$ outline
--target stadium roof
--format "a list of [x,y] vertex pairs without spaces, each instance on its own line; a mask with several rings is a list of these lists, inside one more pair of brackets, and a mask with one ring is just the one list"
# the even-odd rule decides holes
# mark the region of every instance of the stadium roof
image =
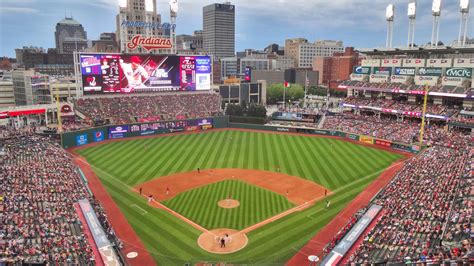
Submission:
[[410,48],[406,47],[404,48],[383,48],[365,49],[361,49],[357,51],[368,56],[376,56],[381,55],[379,56],[401,55],[405,56],[412,55],[425,57],[429,57],[433,55],[462,54],[474,54],[474,46],[466,47],[456,47],[445,46],[441,47],[434,48],[428,47],[418,47]]

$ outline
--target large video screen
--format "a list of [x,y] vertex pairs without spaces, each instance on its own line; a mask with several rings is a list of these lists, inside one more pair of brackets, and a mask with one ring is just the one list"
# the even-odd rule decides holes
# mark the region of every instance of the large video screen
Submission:
[[81,70],[84,94],[128,93],[137,92],[170,91],[191,91],[210,90],[211,80],[211,59],[206,56],[177,56],[155,55],[132,55],[110,54],[80,54]]

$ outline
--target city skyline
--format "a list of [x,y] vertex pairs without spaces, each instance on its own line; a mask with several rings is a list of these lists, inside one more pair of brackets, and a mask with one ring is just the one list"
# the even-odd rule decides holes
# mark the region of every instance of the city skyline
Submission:
[[[363,0],[359,1],[341,0],[308,2],[303,0],[256,1],[240,0],[232,2],[236,7],[236,52],[247,48],[262,49],[270,43],[284,44],[285,39],[299,37],[305,38],[312,42],[318,39],[342,40],[345,46],[353,46],[357,48],[369,48],[384,47],[386,34],[385,7],[394,2],[396,9],[395,14],[394,47],[406,47],[408,28],[408,19],[406,15],[408,0],[387,1],[383,0],[375,1]],[[115,17],[118,12],[118,0],[93,0],[86,2],[78,0],[63,1],[55,0],[5,0],[0,3],[0,56],[15,57],[14,49],[32,45],[45,48],[54,48],[54,29],[57,22],[70,14],[84,26],[90,40],[98,39],[100,32],[116,32]],[[202,30],[202,7],[212,3],[221,3],[225,1],[201,1],[181,0],[177,23],[177,34],[190,34],[195,30]],[[440,40],[449,44],[458,37],[459,17],[458,1],[443,1],[443,9],[441,17]],[[425,44],[431,40],[431,0],[420,0],[418,4],[418,9],[415,39],[415,44]],[[157,10],[162,16],[162,22],[169,22],[169,9],[167,0],[157,0]],[[471,12],[467,36],[472,36],[474,27]]]

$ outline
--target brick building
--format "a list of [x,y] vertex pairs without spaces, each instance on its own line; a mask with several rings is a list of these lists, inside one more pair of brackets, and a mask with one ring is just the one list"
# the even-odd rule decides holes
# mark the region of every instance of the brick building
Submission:
[[360,65],[361,59],[358,52],[355,51],[353,47],[347,47],[344,52],[340,53],[336,53],[331,57],[315,57],[313,60],[313,70],[319,72],[319,81],[323,84],[329,85],[328,84],[349,79],[350,75],[352,72],[354,66]]

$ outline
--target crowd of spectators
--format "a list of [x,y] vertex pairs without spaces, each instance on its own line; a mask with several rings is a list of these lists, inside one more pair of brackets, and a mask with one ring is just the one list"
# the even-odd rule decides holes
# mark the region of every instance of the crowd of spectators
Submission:
[[[74,205],[80,199],[84,198],[93,199],[79,175],[77,169],[69,155],[56,143],[47,138],[35,135],[30,128],[11,130],[3,128],[0,144],[3,151],[0,155],[0,178],[1,182],[0,193],[0,264],[38,263],[52,265],[95,265],[95,258],[91,247],[84,233],[84,226],[80,221]],[[114,232],[106,220],[101,220],[109,235]],[[104,217],[105,213],[95,201],[96,211],[99,217]]]
[[219,94],[213,93],[189,93],[185,94],[170,94],[130,96],[110,97],[83,98],[75,101],[75,108],[93,121],[104,121],[108,120],[114,124],[122,124],[143,121],[151,122],[161,120],[169,120],[193,118],[214,116],[220,113],[220,98]]
[[[408,263],[425,263],[429,261],[460,260],[468,261],[467,252],[473,252],[465,247],[450,248],[442,245],[443,230],[448,220],[452,204],[457,194],[458,187],[462,182],[464,173],[471,171],[470,167],[473,157],[473,153],[468,151],[469,143],[464,142],[464,147],[452,148],[441,146],[431,147],[419,156],[411,159],[397,175],[391,183],[375,198],[374,203],[384,206],[383,213],[374,227],[364,237],[363,241],[349,259],[350,263],[362,264],[367,263],[385,263],[389,262]],[[451,220],[457,224],[461,223],[459,230],[455,230],[450,236],[466,236],[470,234],[471,216],[461,208],[453,213],[463,213]],[[461,200],[460,204],[466,208],[470,207]]]
[[323,254],[328,254],[343,238],[352,228],[358,221],[363,215],[365,211],[365,209],[361,209],[358,213],[349,218],[349,220],[347,224],[339,230],[337,234],[333,236],[333,237],[329,243],[325,246],[323,250]]
[[[364,88],[381,89],[392,92],[396,92],[397,90],[414,91],[424,91],[426,86],[421,85],[398,83],[385,82],[379,83],[373,83],[361,81],[352,81],[348,80],[342,82],[339,86],[353,87]],[[465,94],[469,92],[472,88],[456,86],[440,85],[430,86],[429,89],[430,92],[440,92],[458,94]]]
[[[376,107],[384,109],[396,110],[400,112],[422,113],[423,109],[423,103],[412,103],[405,100],[391,100],[380,98],[351,97],[349,97],[344,100],[344,103],[359,106],[363,106]],[[429,114],[446,116],[455,114],[455,110],[451,109],[444,105],[428,103],[426,113]]]

